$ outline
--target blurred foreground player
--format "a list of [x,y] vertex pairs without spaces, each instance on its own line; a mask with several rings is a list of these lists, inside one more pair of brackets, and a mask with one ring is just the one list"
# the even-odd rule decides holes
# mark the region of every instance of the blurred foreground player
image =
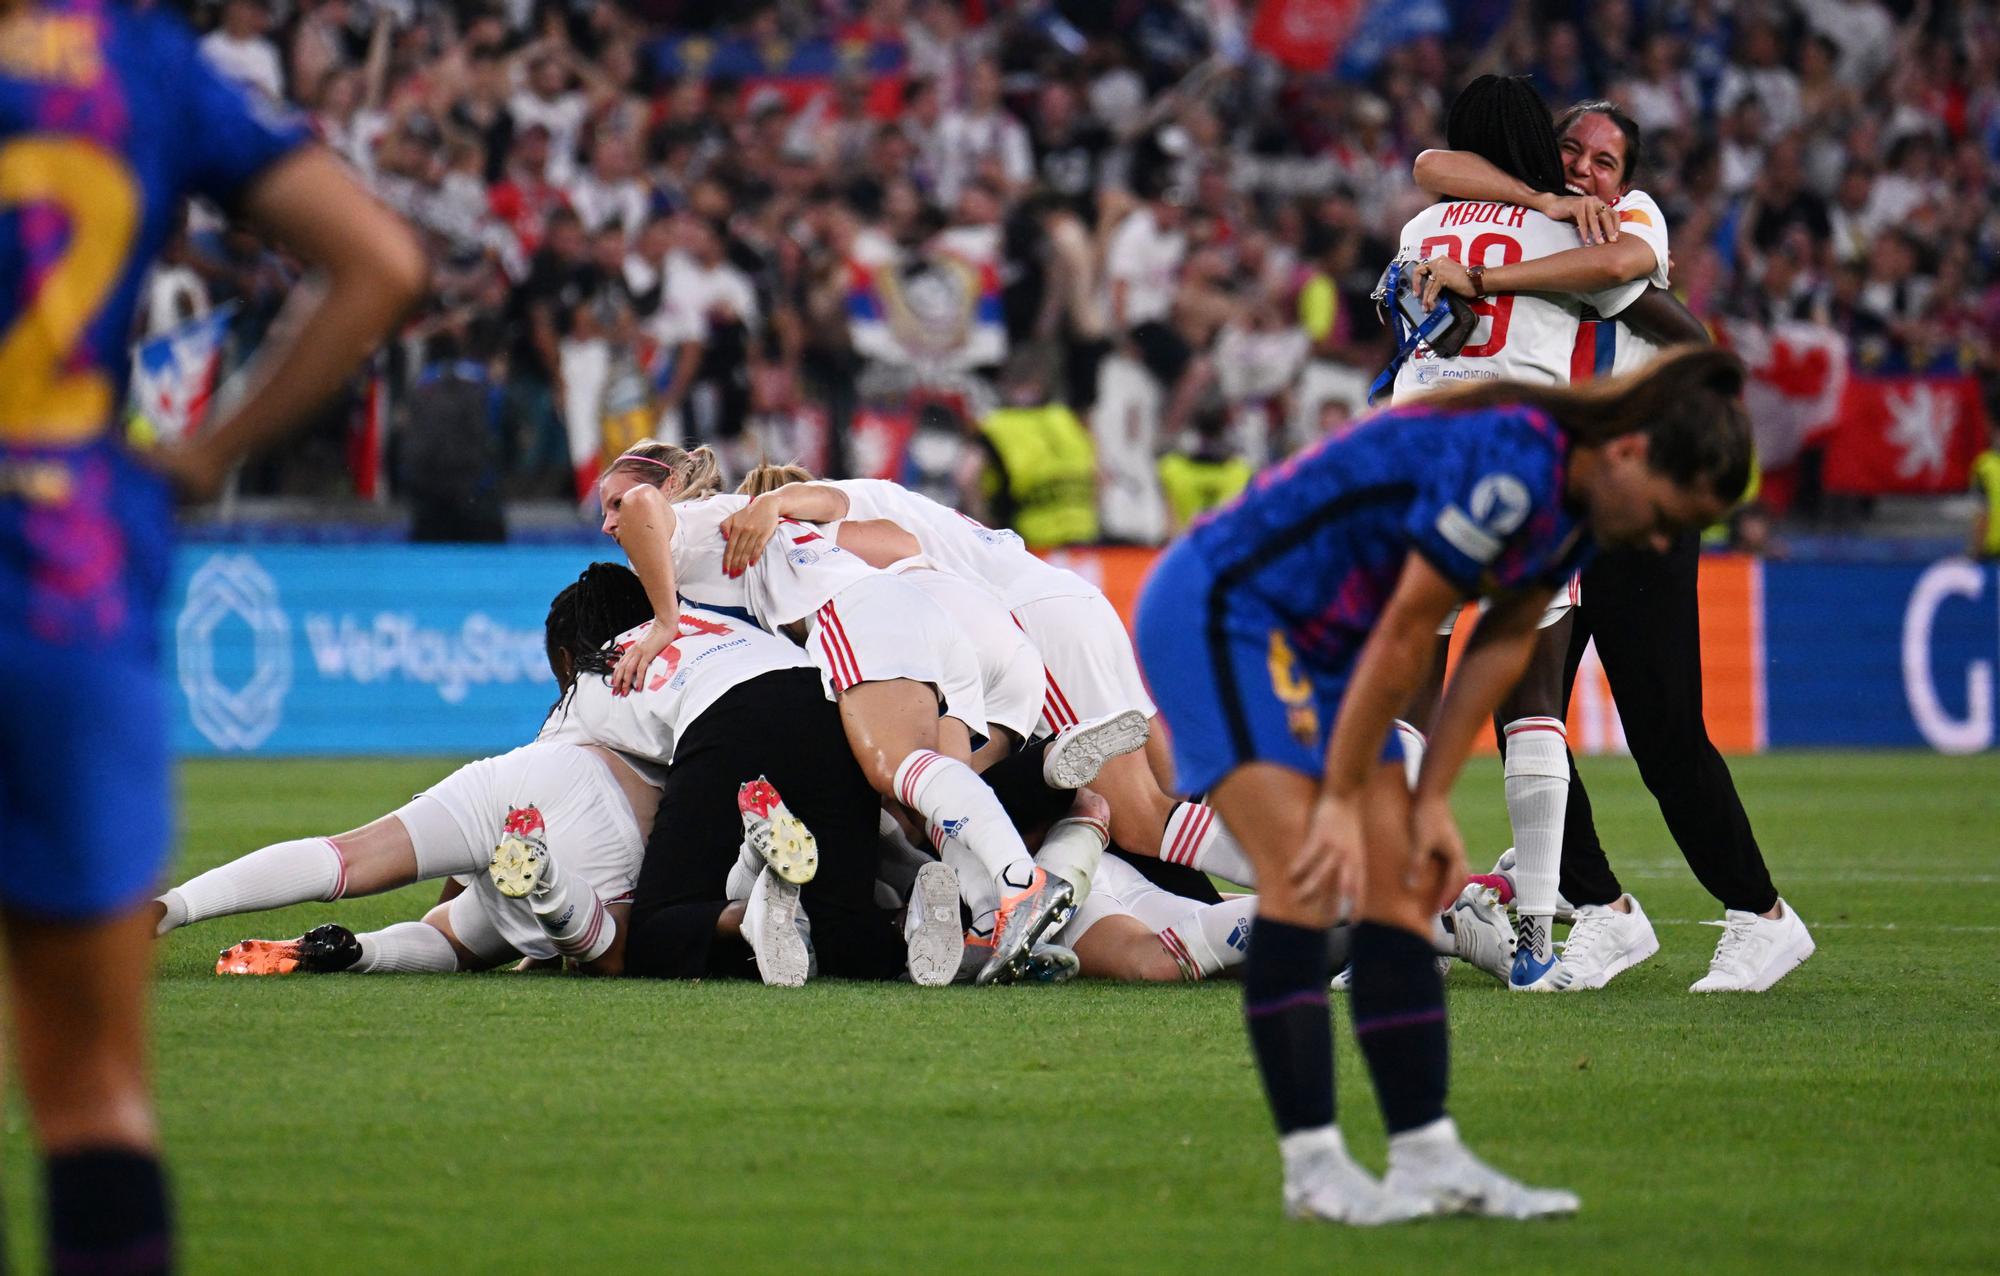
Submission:
[[[1252,858],[1261,890],[1244,971],[1246,1026],[1281,1138],[1285,1208],[1291,1216],[1376,1225],[1445,1211],[1522,1219],[1575,1211],[1573,1193],[1527,1187],[1481,1163],[1463,1144],[1445,1106],[1449,1056],[1443,990],[1429,941],[1433,916],[1460,891],[1466,866],[1448,795],[1475,736],[1527,666],[1542,608],[1598,542],[1663,548],[1672,534],[1716,519],[1748,482],[1750,447],[1740,361],[1720,351],[1692,350],[1664,357],[1650,373],[1572,388],[1492,381],[1373,417],[1260,477],[1238,501],[1199,522],[1161,560],[1144,589],[1137,614],[1140,656],[1171,727],[1179,787],[1205,793]],[[1390,1135],[1388,1174],[1380,1183],[1348,1157],[1334,1115],[1327,930],[1351,908],[1358,913],[1351,949],[1353,1025]],[[1412,793],[1392,721],[1424,675],[1438,622],[1476,595],[1491,598],[1444,698]]]
[[[413,238],[292,121],[248,100],[201,64],[192,35],[174,18],[92,0],[0,5],[0,705],[0,808],[6,812],[0,891],[17,1054],[36,1135],[45,1156],[50,1267],[57,1273],[167,1271],[173,1253],[146,1062],[146,981],[152,954],[146,906],[164,863],[170,830],[165,691],[157,670],[156,611],[173,540],[170,480],[195,498],[214,494],[237,459],[299,418],[350,374],[423,286],[426,266]],[[309,344],[274,337],[241,403],[204,438],[159,451],[154,473],[123,450],[114,428],[127,390],[127,341],[143,275],[191,193],[209,196],[269,230],[328,277],[289,333],[311,326]]]

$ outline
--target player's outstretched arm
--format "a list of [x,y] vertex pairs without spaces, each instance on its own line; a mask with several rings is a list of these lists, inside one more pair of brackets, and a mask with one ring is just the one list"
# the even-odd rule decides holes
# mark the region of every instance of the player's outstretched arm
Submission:
[[1619,241],[1620,236],[1617,214],[1609,205],[1590,195],[1561,196],[1539,191],[1475,153],[1430,148],[1418,154],[1413,165],[1413,179],[1421,190],[1456,198],[1504,203],[1533,209],[1554,220],[1575,224],[1584,245]]
[[319,289],[297,293],[250,370],[250,389],[233,410],[212,429],[188,443],[162,448],[153,457],[189,496],[205,500],[217,493],[232,468],[245,456],[277,440],[345,381],[424,292],[429,266],[414,234],[400,218],[374,199],[324,147],[308,146],[279,162],[250,185],[240,206],[250,219],[323,274]]
[[728,542],[723,565],[730,576],[740,576],[761,554],[782,519],[788,518],[806,522],[827,523],[845,518],[849,510],[849,499],[839,488],[817,483],[791,483],[755,497],[749,505],[728,517],[721,526]]
[[638,483],[619,496],[618,520],[614,534],[655,609],[655,622],[652,628],[621,655],[612,675],[613,694],[624,695],[637,687],[644,669],[679,636],[678,596],[671,549],[676,519],[666,494],[658,488]]
[[1657,287],[1650,287],[1618,314],[1617,319],[1643,338],[1661,346],[1684,344],[1712,344],[1712,338],[1707,327],[1673,294]]
[[1598,292],[1650,276],[1659,264],[1653,247],[1635,234],[1610,243],[1570,249],[1532,260],[1485,267],[1477,288],[1466,269],[1450,258],[1436,257],[1419,269],[1425,306],[1434,305],[1441,290],[1448,290],[1466,298],[1503,293],[1536,292],[1571,294]]

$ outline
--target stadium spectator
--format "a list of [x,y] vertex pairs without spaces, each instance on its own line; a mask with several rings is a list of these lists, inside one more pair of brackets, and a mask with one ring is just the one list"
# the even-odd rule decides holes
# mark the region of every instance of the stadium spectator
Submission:
[[[1284,412],[1260,446],[1238,427],[1237,444],[1254,465],[1274,460],[1356,409],[1385,352],[1366,295],[1391,248],[1383,239],[1419,207],[1410,160],[1438,140],[1441,104],[1482,65],[1533,70],[1552,105],[1607,90],[1648,132],[1647,186],[1677,228],[1676,289],[1708,322],[1824,324],[1863,367],[1994,371],[1984,351],[2000,249],[2000,27],[1974,6],[1889,6],[1877,0],[1796,0],[1788,5],[1565,3],[1524,6],[1497,30],[1472,0],[1445,0],[1454,36],[1396,38],[1331,75],[1284,71],[1253,47],[1237,62],[1208,53],[1228,43],[1168,6],[976,6],[944,0],[836,0],[758,7],[510,3],[504,7],[222,0],[202,48],[227,74],[296,103],[383,200],[425,229],[436,257],[469,284],[422,319],[489,320],[501,339],[508,491],[574,497],[572,458],[603,451],[566,405],[559,348],[590,296],[594,230],[622,230],[624,275],[637,323],[629,350],[662,437],[735,439],[763,402],[837,474],[853,464],[895,466],[874,444],[852,457],[849,425],[867,408],[913,427],[915,390],[962,402],[975,422],[998,396],[997,369],[1019,348],[1054,351],[1046,373],[1069,409],[1094,422],[1100,387],[1142,377],[1132,454],[1101,445],[1101,462],[1148,487],[1214,366],[1234,376],[1247,333],[1274,352],[1307,343],[1307,358],[1274,363],[1280,393],[1230,396]],[[968,364],[943,348],[899,359],[854,340],[855,266],[936,283],[926,257],[940,249],[996,270],[1005,344]],[[182,272],[160,287],[164,318],[244,296],[230,348],[254,347],[289,268],[195,217],[185,260],[208,294],[197,303]],[[390,400],[412,389],[423,363],[399,357],[380,373]],[[1124,483],[1106,484],[1108,525],[1151,540],[1165,525],[1120,523]],[[720,298],[720,343],[706,340]]]

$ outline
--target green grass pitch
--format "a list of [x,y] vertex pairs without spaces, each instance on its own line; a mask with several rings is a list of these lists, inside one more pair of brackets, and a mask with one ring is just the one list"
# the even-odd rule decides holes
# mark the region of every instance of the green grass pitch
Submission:
[[[224,980],[210,974],[216,950],[241,937],[288,935],[328,918],[362,929],[421,914],[432,889],[189,927],[163,946],[157,1003],[158,1081],[190,1271],[218,1273],[624,1271],[929,1273],[1503,1271],[1993,1271],[2000,1268],[2000,971],[2000,760],[1815,753],[1738,760],[1735,770],[1781,887],[1816,931],[1819,955],[1770,995],[1700,999],[1684,990],[1705,969],[1719,913],[1681,864],[1628,762],[1587,765],[1607,845],[1659,928],[1664,951],[1599,995],[1515,998],[1474,971],[1451,975],[1454,1111],[1472,1143],[1503,1168],[1582,1192],[1578,1218],[1540,1226],[1448,1220],[1370,1234],[1280,1221],[1277,1157],[1230,985],[925,991],[825,983],[792,993],[758,987],[594,982],[540,975]],[[275,839],[346,829],[393,807],[448,766],[425,762],[201,762],[184,767],[182,876]],[[1342,1120],[1358,1156],[1380,1169],[1380,1119],[1336,997]],[[33,1175],[17,1101],[9,1124],[7,1192],[17,1266],[33,1265]],[[1460,809],[1478,861],[1506,844],[1497,768],[1485,762],[1460,787]]]

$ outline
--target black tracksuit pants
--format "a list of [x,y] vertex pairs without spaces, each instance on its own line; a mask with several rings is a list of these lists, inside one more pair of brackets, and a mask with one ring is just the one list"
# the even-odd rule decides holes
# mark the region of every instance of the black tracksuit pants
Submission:
[[855,762],[835,705],[825,699],[816,668],[768,672],[731,689],[700,715],[678,742],[636,886],[626,951],[626,974],[659,978],[758,977],[747,942],[715,937],[715,922],[726,906],[726,877],[738,858],[743,831],[736,800],[739,786],[764,774],[814,835],[821,856],[818,872],[800,891],[821,976],[892,980],[904,969],[905,947],[893,915],[879,908],[873,895],[879,858],[879,800]]
[[[1585,646],[1593,637],[1622,721],[1630,751],[1677,844],[1702,886],[1729,908],[1761,913],[1774,906],[1778,897],[1727,766],[1709,738],[1703,721],[1698,592],[1699,536],[1680,538],[1665,555],[1629,550],[1606,551],[1583,573],[1582,596],[1568,650],[1565,686],[1571,689]],[[1560,877],[1560,891],[1572,904],[1610,904],[1623,893],[1595,831],[1590,803],[1572,757],[1570,787]]]

